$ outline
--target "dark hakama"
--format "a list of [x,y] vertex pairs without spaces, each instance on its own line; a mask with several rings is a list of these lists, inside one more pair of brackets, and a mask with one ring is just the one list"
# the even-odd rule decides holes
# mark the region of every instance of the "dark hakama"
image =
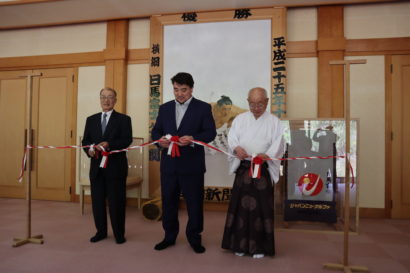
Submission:
[[272,184],[266,162],[262,166],[261,175],[260,179],[254,179],[249,176],[250,161],[242,161],[236,172],[231,199],[229,205],[224,232],[222,243],[222,248],[251,255],[256,254],[275,255],[273,223],[274,223],[273,192]]

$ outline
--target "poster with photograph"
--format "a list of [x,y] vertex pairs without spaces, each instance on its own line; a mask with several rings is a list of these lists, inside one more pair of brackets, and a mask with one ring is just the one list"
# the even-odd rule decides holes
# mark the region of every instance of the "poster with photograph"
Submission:
[[[179,72],[189,72],[193,77],[195,82],[193,92],[193,97],[210,103],[217,128],[217,137],[209,144],[228,151],[227,142],[227,135],[232,122],[236,115],[248,110],[247,97],[248,91],[254,87],[263,87],[271,94],[271,20],[250,20],[246,21],[203,23],[164,26],[164,38],[163,103],[174,99],[173,90],[170,79]],[[208,149],[206,153],[206,163],[207,171],[205,175],[205,186],[231,187],[234,177],[228,175],[228,163],[227,156]]]

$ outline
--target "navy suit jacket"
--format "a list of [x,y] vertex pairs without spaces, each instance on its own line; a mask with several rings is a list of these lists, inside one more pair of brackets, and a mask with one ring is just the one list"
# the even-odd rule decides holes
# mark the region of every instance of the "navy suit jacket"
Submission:
[[[154,128],[152,130],[152,140],[158,140],[163,136],[168,134],[181,137],[185,135],[191,136],[195,139],[207,143],[211,142],[216,137],[216,131],[214,119],[212,113],[210,104],[194,98],[192,99],[177,130],[176,124],[175,101],[170,101],[160,106],[159,111]],[[180,157],[173,157],[167,154],[168,149],[162,149],[160,169],[162,173],[181,175],[200,174],[206,172],[205,163],[205,154],[203,146],[195,144],[194,145],[182,146],[179,147],[180,153]]]
[[[104,135],[102,134],[101,121],[101,113],[95,114],[87,118],[82,143],[82,145],[86,145],[97,144],[104,141],[108,141],[110,150],[118,150],[126,148],[132,143],[132,133],[131,120],[129,116],[113,111],[109,119]],[[125,178],[128,173],[128,162],[125,152],[111,154],[109,155],[105,174],[111,178]],[[96,177],[100,169],[99,167],[102,157],[101,155],[97,158],[95,157],[91,158],[90,173],[90,179],[96,178]],[[83,150],[88,154],[88,147]]]

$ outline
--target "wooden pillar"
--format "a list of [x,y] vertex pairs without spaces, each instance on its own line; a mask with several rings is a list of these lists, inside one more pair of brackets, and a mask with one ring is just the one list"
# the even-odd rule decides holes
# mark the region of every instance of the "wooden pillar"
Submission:
[[[159,15],[153,15],[150,19],[150,83],[149,114],[149,131],[150,135],[155,124],[159,109],[159,107],[162,102],[162,87],[164,86],[163,71],[163,54],[164,50],[163,45],[163,25],[160,20],[161,16]],[[161,197],[160,174],[160,149],[153,145],[149,147],[149,197]]]
[[117,91],[117,103],[115,108],[120,112],[125,113],[126,111],[126,101],[127,79],[127,63],[128,41],[128,20],[107,21],[107,36],[106,49],[104,50],[105,68],[105,86],[113,88]]
[[338,60],[344,60],[344,54],[346,42],[344,35],[344,27],[343,6],[324,6],[318,8],[318,117],[327,117],[339,118],[343,117],[344,105],[343,82],[343,66],[331,66],[328,62]]

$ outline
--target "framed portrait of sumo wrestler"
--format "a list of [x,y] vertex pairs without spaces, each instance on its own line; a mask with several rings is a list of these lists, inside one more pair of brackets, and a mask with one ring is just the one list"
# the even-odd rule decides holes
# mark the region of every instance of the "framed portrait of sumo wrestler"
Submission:
[[[194,97],[207,102],[211,104],[217,130],[217,137],[210,144],[220,149],[227,150],[227,134],[232,122],[236,115],[247,110],[247,91],[253,87],[260,86],[270,91],[270,20],[253,20],[253,21],[188,24],[164,26],[164,73],[163,102],[174,99],[173,91],[170,78],[179,72],[189,72],[193,77],[195,82],[193,92]],[[233,177],[228,175],[228,161],[226,155],[207,148],[206,155],[206,163],[207,171],[205,175],[205,186],[232,187]]]
[[[174,100],[172,84],[170,79],[179,72],[189,72],[193,77],[194,81],[193,96],[211,104],[217,130],[217,137],[209,144],[228,152],[227,136],[233,120],[237,115],[248,110],[247,95],[250,89],[256,87],[262,87],[266,89],[269,97],[273,96],[273,92],[275,80],[274,73],[281,74],[281,84],[276,95],[281,97],[282,107],[280,115],[285,113],[285,88],[286,74],[285,55],[273,53],[274,46],[284,53],[285,49],[285,23],[281,23],[286,16],[286,10],[271,8],[269,9],[253,9],[216,12],[193,13],[177,15],[159,16],[151,19],[151,34],[150,101],[150,127],[154,124],[159,104]],[[205,181],[206,193],[205,200],[220,202],[229,200],[229,191],[233,184],[234,176],[228,173],[228,159],[226,155],[207,148],[206,153],[206,168]],[[156,192],[153,188],[156,184],[151,178],[156,162],[155,154],[150,151],[150,194]],[[273,113],[276,107],[271,103],[271,109]],[[273,61],[273,57],[283,59]],[[280,69],[274,69],[279,65]]]

